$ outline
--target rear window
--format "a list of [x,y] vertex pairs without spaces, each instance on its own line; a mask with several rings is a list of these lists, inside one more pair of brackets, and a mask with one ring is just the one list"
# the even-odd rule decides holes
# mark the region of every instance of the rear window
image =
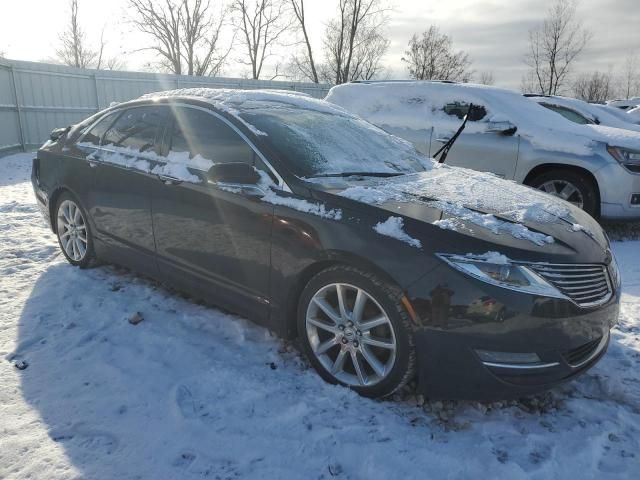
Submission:
[[113,123],[120,113],[121,112],[115,112],[108,115],[101,120],[95,125],[85,135],[81,141],[93,144],[97,146],[101,144],[101,140],[106,132]]
[[101,144],[128,147],[140,151],[144,151],[153,149],[155,145],[156,139],[164,125],[164,121],[167,109],[160,106],[150,106],[148,107],[137,107],[125,110],[106,133]]

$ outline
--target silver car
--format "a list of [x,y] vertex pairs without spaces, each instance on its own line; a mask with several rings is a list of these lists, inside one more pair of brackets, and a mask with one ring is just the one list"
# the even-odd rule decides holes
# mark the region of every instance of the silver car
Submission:
[[333,87],[325,99],[363,117],[375,125],[413,143],[419,151],[432,156],[454,135],[466,114],[469,118],[466,127],[451,149],[446,159],[448,164],[489,172],[542,190],[577,205],[595,217],[610,219],[640,219],[640,132],[589,124],[581,125],[572,122],[513,91],[481,85],[431,81],[383,81],[379,82],[357,82]]

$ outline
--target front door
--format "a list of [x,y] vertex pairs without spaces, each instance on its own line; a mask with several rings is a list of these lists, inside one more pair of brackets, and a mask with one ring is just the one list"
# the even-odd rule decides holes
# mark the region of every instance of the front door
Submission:
[[[445,164],[494,173],[503,178],[510,179],[514,178],[518,156],[519,138],[517,134],[508,135],[498,132],[489,131],[489,124],[486,120],[486,111],[483,106],[475,105],[474,113],[470,118],[465,129],[457,139],[447,155]],[[434,124],[430,152],[432,157],[455,133],[447,121],[447,129]],[[457,102],[443,106],[444,113],[462,122],[462,117],[468,112],[468,105],[462,102]]]
[[221,188],[208,182],[206,172],[214,163],[241,162],[264,168],[246,139],[225,120],[207,109],[197,107],[173,106],[171,116],[171,124],[165,136],[167,167],[163,180],[153,184],[152,213],[159,269],[163,279],[179,287],[197,294],[217,304],[261,322],[267,322],[273,206],[261,201],[259,197],[238,189]]

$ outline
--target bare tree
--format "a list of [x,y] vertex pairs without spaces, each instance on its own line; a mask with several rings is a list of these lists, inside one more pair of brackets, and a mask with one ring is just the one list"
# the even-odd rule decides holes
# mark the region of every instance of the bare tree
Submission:
[[541,25],[529,32],[529,50],[525,57],[525,63],[533,70],[540,91],[545,94],[557,94],[564,85],[573,63],[578,55],[583,51],[591,37],[591,32],[585,28],[577,17],[575,0],[556,0],[549,10]]
[[479,84],[488,85],[494,85],[495,81],[493,73],[490,71],[482,71],[479,76],[478,81]]
[[97,53],[87,46],[85,35],[78,22],[78,0],[70,0],[70,21],[66,29],[59,37],[61,45],[56,51],[56,56],[63,64],[81,68],[86,68],[92,65],[96,59]]
[[[293,26],[293,20],[289,10],[289,4],[287,0],[234,0],[231,5],[231,9],[234,15],[234,25],[240,34],[242,43],[246,49],[248,60],[239,60],[244,64],[251,67],[251,78],[258,79],[263,72],[264,62],[273,55],[273,48],[281,44],[284,38]],[[275,66],[275,74],[270,78],[276,78],[279,74],[280,63]]]
[[576,79],[573,85],[573,92],[575,97],[590,102],[603,102],[609,99],[613,93],[611,74],[595,71],[589,74],[582,74]]
[[306,50],[305,54],[302,56],[294,56],[292,59],[293,66],[305,77],[310,79],[313,83],[319,83],[319,79],[313,55],[312,47],[308,35],[305,15],[304,0],[290,0],[294,15],[299,25],[300,30],[303,36]]
[[463,51],[454,51],[451,37],[441,32],[437,26],[432,25],[419,36],[415,33],[409,42],[409,49],[405,51],[405,55],[401,60],[407,64],[411,78],[422,80],[436,80],[468,81],[473,73],[469,68],[471,64],[468,55]]
[[640,93],[640,64],[637,55],[632,52],[630,52],[627,57],[624,64],[620,80],[620,90],[622,95],[626,98],[630,98],[635,95]]
[[326,29],[324,41],[324,46],[326,65],[324,65],[322,77],[327,81],[339,84],[359,79],[371,79],[380,73],[384,69],[380,61],[388,49],[389,43],[382,31],[387,21],[387,9],[382,0],[340,0],[338,7],[338,16],[329,22]]
[[133,11],[132,21],[138,29],[152,38],[153,43],[150,47],[142,48],[154,51],[160,56],[162,64],[172,73],[202,76],[218,74],[223,66],[231,49],[231,44],[226,48],[221,48],[220,36],[224,22],[224,10],[220,12],[218,18],[213,14],[210,0],[129,0],[129,5]]

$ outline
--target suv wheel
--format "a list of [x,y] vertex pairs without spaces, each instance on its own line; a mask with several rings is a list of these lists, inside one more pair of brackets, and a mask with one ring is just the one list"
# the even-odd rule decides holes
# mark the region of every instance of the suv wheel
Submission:
[[558,169],[549,171],[535,177],[528,183],[533,187],[552,195],[563,199],[584,210],[592,216],[596,218],[599,214],[599,204],[597,188],[594,184],[592,180],[585,175],[574,171]]
[[390,395],[408,382],[414,373],[415,354],[409,318],[400,301],[401,292],[375,276],[351,267],[337,266],[322,271],[311,279],[301,295],[298,311],[298,330],[305,352],[313,366],[326,381],[347,386],[366,396],[379,397]]

